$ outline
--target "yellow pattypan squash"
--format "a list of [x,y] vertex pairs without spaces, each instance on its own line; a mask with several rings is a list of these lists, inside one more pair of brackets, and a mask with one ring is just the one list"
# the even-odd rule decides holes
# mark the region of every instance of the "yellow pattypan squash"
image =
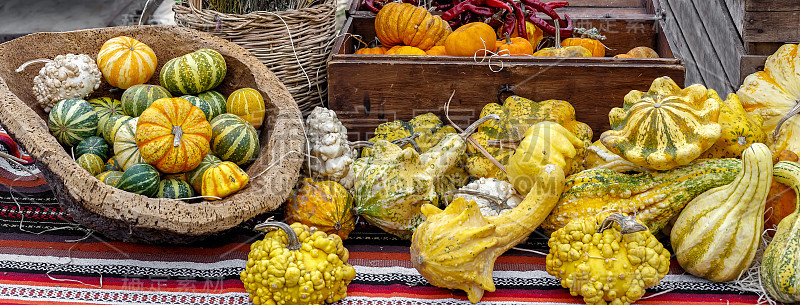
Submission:
[[[243,188],[249,181],[249,176],[239,166],[232,162],[228,161],[223,162],[212,165],[203,173],[201,192],[203,196],[210,196],[223,198]],[[212,198],[205,198],[208,200],[215,200]]]

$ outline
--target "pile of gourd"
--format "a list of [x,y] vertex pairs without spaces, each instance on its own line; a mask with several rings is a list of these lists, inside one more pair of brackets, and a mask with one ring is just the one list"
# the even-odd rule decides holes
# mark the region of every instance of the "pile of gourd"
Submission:
[[[459,134],[432,114],[419,115],[409,122],[395,121],[379,125],[369,143],[347,142],[346,129],[331,110],[317,108],[307,120],[311,155],[306,167],[309,175],[286,205],[287,221],[303,223],[346,238],[357,214],[389,233],[411,240],[411,260],[416,269],[435,286],[465,290],[472,302],[478,302],[485,291],[494,291],[492,272],[495,258],[523,240],[540,225],[550,235],[547,271],[561,280],[563,286],[589,304],[630,304],[642,297],[647,287],[655,286],[668,272],[670,253],[655,237],[659,234],[668,235],[679,264],[690,273],[714,281],[735,281],[753,262],[763,231],[778,223],[774,239],[764,254],[761,269],[762,284],[772,297],[783,302],[800,301],[798,246],[800,227],[797,193],[800,186],[800,138],[793,131],[800,131],[800,92],[797,88],[798,45],[785,45],[767,60],[765,71],[748,76],[737,93],[723,99],[713,90],[697,84],[682,89],[667,77],[656,79],[647,93],[634,90],[625,96],[623,106],[608,113],[612,129],[601,133],[599,141],[591,143],[592,129],[575,119],[575,111],[568,102],[554,100],[535,102],[516,96],[485,106],[475,127]],[[354,147],[367,145],[359,155]]]
[[[392,2],[385,5],[378,12],[375,21],[375,32],[381,46],[359,48],[354,54],[371,55],[440,55],[480,57],[489,55],[508,56],[563,57],[605,57],[607,48],[600,41],[606,38],[594,29],[587,30],[580,28],[574,31],[579,37],[566,37],[562,42],[561,31],[554,31],[555,47],[539,48],[544,38],[543,30],[529,21],[524,22],[526,35],[521,36],[516,29],[510,33],[503,33],[503,25],[495,28],[484,22],[473,22],[462,25],[454,30],[441,16],[432,14],[423,7],[407,3]],[[614,58],[659,58],[658,53],[649,47],[640,46],[632,49],[626,53],[615,55]]]
[[[240,88],[226,98],[214,89],[224,80],[227,70],[222,54],[210,49],[202,49],[167,61],[161,69],[159,79],[161,86],[146,84],[155,72],[158,59],[151,48],[131,37],[119,36],[109,40],[100,48],[96,62],[86,55],[62,55],[47,63],[35,78],[33,89],[39,103],[49,113],[48,126],[51,133],[73,156],[81,167],[103,182],[122,190],[151,197],[190,200],[200,198],[216,200],[227,196],[246,186],[250,177],[241,169],[257,158],[260,148],[257,130],[264,120],[265,106],[262,95],[253,88]],[[120,99],[105,96],[85,100],[99,86],[101,74],[110,85],[124,90]],[[73,87],[81,90],[64,90]]]

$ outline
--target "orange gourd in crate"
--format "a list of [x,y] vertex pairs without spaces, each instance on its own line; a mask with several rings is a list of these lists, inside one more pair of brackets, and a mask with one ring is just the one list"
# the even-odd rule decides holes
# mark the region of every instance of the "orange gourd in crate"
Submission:
[[444,43],[447,55],[464,56],[485,56],[488,51],[494,51],[497,37],[493,28],[487,24],[482,22],[473,22],[461,26],[448,36]]
[[442,45],[445,39],[452,31],[448,23],[443,20],[440,16],[430,14],[425,8],[405,3],[397,3],[393,2],[385,5],[378,13],[375,20],[375,27],[376,35],[384,47],[391,47],[397,45],[404,45],[417,47],[423,50],[427,50],[436,45]]
[[508,36],[503,40],[497,40],[497,54],[503,56],[518,56],[533,55],[534,51],[534,48],[528,40],[524,38],[520,37],[516,37],[512,38]]
[[362,48],[356,51],[354,54],[369,55],[384,55],[388,49],[384,47],[374,47],[372,48]]
[[385,55],[426,55],[426,52],[419,48],[414,47],[410,46],[395,46],[387,50]]

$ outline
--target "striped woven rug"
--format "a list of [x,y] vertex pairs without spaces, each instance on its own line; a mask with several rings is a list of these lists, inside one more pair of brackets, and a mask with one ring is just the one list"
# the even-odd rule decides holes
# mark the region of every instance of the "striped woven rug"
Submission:
[[[50,189],[34,166],[27,167],[38,175],[33,176],[16,165],[0,159],[0,273],[0,304],[251,304],[238,275],[244,268],[250,243],[260,237],[249,229],[260,219],[271,216],[281,219],[280,212],[262,216],[241,225],[222,238],[188,246],[154,246],[111,241],[74,223],[60,208]],[[345,243],[350,252],[350,263],[356,267],[357,275],[348,290],[348,297],[338,303],[350,305],[389,305],[424,304],[437,305],[468,304],[466,293],[433,287],[410,265],[408,244],[363,223],[359,223],[356,230]],[[511,250],[499,258],[495,266],[494,280],[498,290],[484,295],[480,304],[584,304],[581,298],[571,296],[567,289],[561,288],[558,280],[546,273],[544,256],[535,253]],[[759,300],[755,294],[741,293],[730,284],[711,282],[686,274],[673,259],[671,270],[658,287],[648,288],[645,298],[636,304],[758,304]],[[546,239],[534,234],[521,248],[547,252]],[[1,144],[0,151],[9,152],[8,144]],[[0,129],[0,138],[7,137]]]

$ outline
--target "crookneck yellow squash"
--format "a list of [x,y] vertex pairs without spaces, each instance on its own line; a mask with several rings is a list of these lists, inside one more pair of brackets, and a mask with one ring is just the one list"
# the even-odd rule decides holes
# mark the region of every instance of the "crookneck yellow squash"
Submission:
[[679,263],[685,270],[694,275],[718,282],[734,280],[750,265],[760,244],[760,240],[763,229],[763,217],[766,199],[771,184],[773,173],[772,156],[768,146],[757,142],[744,151],[742,158],[742,170],[731,183],[710,190],[700,195],[688,203],[677,219],[671,231],[671,243]]
[[[780,222],[774,237],[764,252],[761,268],[761,281],[763,286],[772,298],[784,303],[793,303],[800,302],[800,261],[798,254],[800,248],[800,209],[796,210]],[[789,161],[780,161],[773,168],[773,177],[776,181],[790,186],[796,194],[800,194],[800,164]]]
[[608,115],[612,129],[601,134],[600,139],[604,146],[616,154],[637,165],[658,170],[666,170],[687,164],[697,158],[720,137],[721,127],[718,122],[720,102],[709,95],[709,90],[702,85],[696,84],[682,89],[671,79],[666,76],[654,80],[648,92],[633,90],[625,96],[623,108],[613,108]]

